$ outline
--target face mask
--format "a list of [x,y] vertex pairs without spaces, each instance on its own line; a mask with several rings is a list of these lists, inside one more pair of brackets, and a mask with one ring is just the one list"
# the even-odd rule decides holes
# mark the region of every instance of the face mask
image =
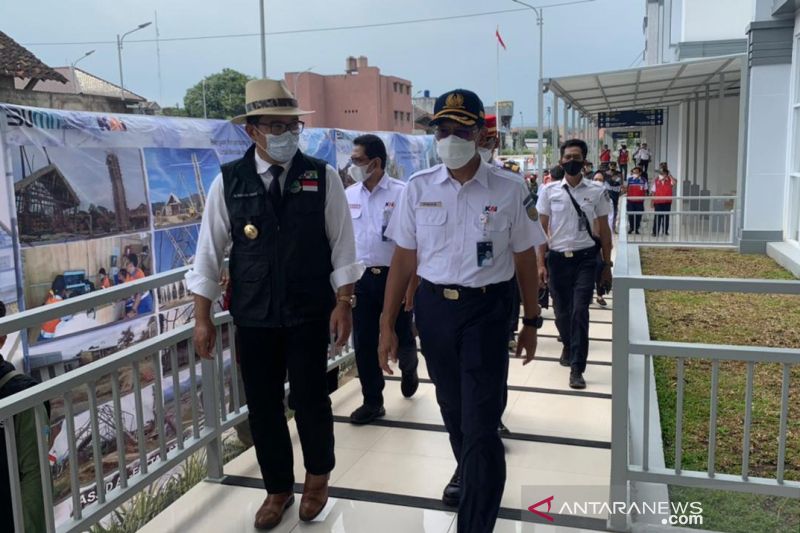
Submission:
[[354,164],[349,167],[348,172],[350,176],[355,182],[360,183],[365,181],[370,178],[372,173],[367,173],[366,169],[370,166],[369,165],[359,166]]
[[288,162],[297,151],[299,142],[299,135],[287,131],[280,135],[273,135],[269,134],[265,135],[267,142],[265,149],[266,153],[274,160],[280,163]]
[[491,160],[493,151],[489,149],[485,148],[479,147],[478,152],[484,162],[488,162]]
[[438,154],[447,168],[452,169],[458,169],[464,167],[474,156],[476,152],[476,146],[474,141],[468,141],[460,138],[454,135],[451,135],[443,139],[437,141],[436,146]]
[[567,175],[574,176],[579,175],[583,166],[583,161],[570,160],[565,163],[562,163],[561,165]]

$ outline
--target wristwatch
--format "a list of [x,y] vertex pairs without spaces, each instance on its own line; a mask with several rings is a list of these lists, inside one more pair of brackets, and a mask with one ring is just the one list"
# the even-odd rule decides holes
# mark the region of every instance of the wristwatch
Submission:
[[534,318],[529,318],[523,317],[522,320],[523,325],[526,326],[533,327],[537,329],[541,329],[543,325],[543,317],[540,315]]
[[355,308],[357,303],[357,299],[355,295],[351,295],[349,296],[337,296],[337,302],[347,303],[351,308]]

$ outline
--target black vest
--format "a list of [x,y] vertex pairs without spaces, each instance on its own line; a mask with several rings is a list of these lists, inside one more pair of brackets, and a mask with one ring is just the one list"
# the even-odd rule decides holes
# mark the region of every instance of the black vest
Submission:
[[[335,305],[335,294],[329,280],[332,272],[331,251],[325,227],[326,162],[303,155],[298,149],[292,160],[279,205],[274,205],[256,169],[254,157],[255,146],[251,146],[242,158],[222,166],[225,200],[229,215],[233,245],[230,256],[230,278],[232,285],[230,311],[236,325],[246,327],[274,327],[291,326],[328,318]],[[248,223],[258,230],[257,238],[251,239],[244,233]]]

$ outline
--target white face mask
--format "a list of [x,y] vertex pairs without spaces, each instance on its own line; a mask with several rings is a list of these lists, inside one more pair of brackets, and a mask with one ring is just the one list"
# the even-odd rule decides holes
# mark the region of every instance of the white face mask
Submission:
[[452,169],[458,169],[464,167],[474,156],[476,152],[476,146],[475,142],[462,139],[453,134],[436,142],[437,153],[447,168]]
[[481,157],[484,162],[488,162],[492,159],[493,150],[492,150],[485,148],[480,147],[479,146],[478,151]]
[[269,156],[274,160],[280,163],[284,163],[288,161],[294,156],[297,151],[299,143],[299,136],[288,131],[280,135],[265,134],[267,145],[264,149]]
[[357,165],[353,164],[349,168],[348,172],[350,176],[355,182],[360,183],[365,181],[370,178],[372,173],[368,173],[366,170],[369,166],[369,164],[362,166]]

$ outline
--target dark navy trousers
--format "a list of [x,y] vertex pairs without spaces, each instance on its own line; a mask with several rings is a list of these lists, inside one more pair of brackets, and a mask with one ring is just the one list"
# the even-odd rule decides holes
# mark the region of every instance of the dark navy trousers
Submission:
[[422,351],[436,389],[436,396],[461,476],[461,488],[458,521],[458,533],[488,533],[492,531],[498,514],[506,478],[506,468],[504,448],[497,430],[503,409],[508,365],[508,326],[512,295],[518,288],[509,282],[490,286],[486,292],[472,291],[461,293],[457,300],[447,299],[432,284],[423,280],[417,292],[415,310]]
[[[377,353],[379,337],[380,317],[383,308],[385,288],[389,269],[383,266],[377,272],[368,267],[361,279],[355,284],[356,306],[353,310],[353,336],[357,367],[365,404],[376,407],[383,406],[383,391],[385,384]],[[416,342],[412,330],[412,313],[401,309],[395,324],[395,331],[398,337],[398,362],[402,374],[414,373],[418,365]]]
[[575,252],[573,257],[568,258],[556,252],[549,252],[547,258],[547,266],[549,278],[549,286],[553,301],[556,326],[563,344],[569,350],[572,371],[581,373],[585,372],[589,343],[589,308],[594,290],[598,252],[593,247],[582,251]]

